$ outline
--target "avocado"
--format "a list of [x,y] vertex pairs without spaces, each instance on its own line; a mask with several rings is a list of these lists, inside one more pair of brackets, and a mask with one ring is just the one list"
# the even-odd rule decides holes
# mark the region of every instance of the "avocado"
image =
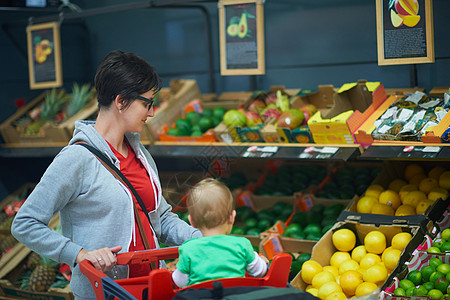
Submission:
[[238,27],[239,25],[238,32],[238,36],[239,38],[243,38],[247,36],[248,30],[247,18],[247,14],[246,13],[242,13],[240,21]]

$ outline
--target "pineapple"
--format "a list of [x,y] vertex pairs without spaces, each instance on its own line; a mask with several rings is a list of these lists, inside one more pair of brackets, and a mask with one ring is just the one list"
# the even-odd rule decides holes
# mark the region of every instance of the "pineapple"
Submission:
[[67,102],[68,98],[68,97],[63,90],[58,91],[54,88],[50,91],[48,91],[46,95],[44,105],[43,103],[42,109],[40,113],[40,118],[41,118],[46,121],[55,121],[56,117],[60,111],[62,106],[63,105]]
[[42,260],[41,256],[37,253],[33,251],[30,255],[29,253],[26,263],[26,267],[32,270],[33,270],[39,265],[40,265],[41,260]]
[[40,263],[33,271],[30,276],[28,283],[28,287],[30,291],[46,292],[54,282],[56,278],[57,273],[57,269],[58,263],[46,257],[42,257]]
[[85,84],[80,87],[77,83],[74,83],[72,91],[71,98],[66,110],[66,117],[68,118],[74,115],[82,109],[90,99],[92,97],[93,93],[93,89],[90,88],[90,84]]
[[17,244],[17,240],[11,235],[8,235],[4,237],[2,235],[2,239],[0,241],[0,257],[4,253],[9,249],[13,247]]

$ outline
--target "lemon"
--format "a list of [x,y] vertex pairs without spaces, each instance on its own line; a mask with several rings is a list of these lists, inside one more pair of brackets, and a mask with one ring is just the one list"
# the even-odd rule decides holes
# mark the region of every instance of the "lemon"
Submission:
[[334,232],[332,236],[332,241],[335,247],[340,251],[349,251],[353,249],[356,243],[356,238],[355,234],[351,230],[344,228],[345,229],[340,229]]
[[403,204],[404,198],[409,192],[413,191],[418,190],[418,187],[415,185],[407,184],[401,188],[399,193],[400,199],[402,202]]
[[347,299],[347,297],[344,293],[340,292],[334,292],[330,294],[324,299],[327,300],[343,300]]
[[388,276],[388,272],[385,266],[381,263],[377,263],[366,270],[363,275],[363,279],[364,281],[373,283],[377,285],[384,283]]
[[427,196],[424,192],[420,191],[416,190],[418,191],[412,191],[406,194],[406,195],[403,200],[403,204],[408,205],[415,207],[417,207],[418,203],[423,200],[427,199]]
[[378,199],[380,193],[384,191],[384,187],[378,184],[372,184],[374,185],[370,185],[366,190],[364,194],[364,196],[370,196],[374,197]]
[[379,203],[384,204],[386,204],[392,207],[394,211],[401,205],[401,203],[399,195],[396,191],[390,190],[384,190],[380,195],[378,201],[379,199]]
[[374,265],[382,261],[379,255],[372,253],[368,253],[361,259],[360,263],[360,267],[365,270]]
[[433,205],[434,201],[426,199],[419,202],[416,208],[416,213],[419,214],[424,214],[425,212],[428,208],[429,207]]
[[351,296],[355,295],[356,288],[363,282],[362,278],[362,274],[357,271],[351,270],[344,272],[340,277],[340,285],[346,295]]
[[360,263],[361,259],[367,254],[367,252],[364,245],[361,245],[354,248],[351,253],[351,258],[359,263]]
[[446,171],[446,169],[440,166],[434,166],[428,173],[428,177],[435,178],[433,179],[439,180],[440,175]]
[[410,233],[406,232],[402,232],[393,236],[391,240],[391,244],[392,248],[402,251],[410,241],[412,239],[412,235]]
[[405,169],[404,172],[404,178],[407,180],[409,180],[418,174],[424,174],[425,172],[425,170],[420,165],[414,164],[408,164]]
[[318,289],[312,288],[309,289],[305,291],[316,297],[318,297]]
[[301,277],[305,283],[311,284],[314,277],[314,276],[322,271],[322,266],[317,262],[313,260],[307,260],[303,265],[301,271]]
[[342,274],[347,271],[351,270],[355,270],[355,271],[359,269],[360,267],[360,265],[355,260],[349,259],[342,262],[339,267],[339,274]]
[[388,189],[392,190],[398,193],[403,186],[408,184],[405,180],[398,178],[390,182]]
[[369,282],[362,282],[357,288],[355,292],[355,296],[357,297],[369,294],[373,292],[377,289],[378,286],[376,284]]
[[374,204],[378,203],[378,199],[372,196],[369,196],[367,195],[362,197],[358,200],[356,209],[358,213],[371,213],[372,208]]
[[416,210],[413,206],[404,204],[404,205],[399,206],[395,211],[394,215],[397,216],[401,216],[414,215],[416,214]]
[[419,190],[425,193],[425,194],[429,194],[433,188],[439,187],[439,184],[437,179],[428,177],[422,180],[419,185]]
[[323,267],[323,271],[327,271],[331,273],[336,277],[339,276],[339,269],[337,267],[328,265]]
[[330,281],[322,285],[318,290],[318,297],[323,300],[326,299],[327,296],[335,292],[342,292],[342,289],[338,283],[334,281]]
[[442,173],[439,178],[439,186],[447,190],[450,190],[450,171],[446,171]]
[[339,269],[339,267],[342,262],[351,258],[350,254],[348,252],[336,251],[337,252],[333,253],[330,259],[330,265],[335,267]]
[[327,271],[321,271],[314,276],[312,280],[312,287],[318,289],[325,283],[331,281],[335,281],[335,276],[331,273]]
[[394,216],[394,209],[390,206],[386,204],[378,203],[376,203],[372,208],[371,213],[374,214],[378,214]]
[[448,192],[446,189],[439,187],[435,187],[429,192],[427,196],[429,200],[435,201],[440,198],[444,200],[447,198]]
[[389,272],[392,272],[396,267],[399,261],[400,256],[402,251],[391,247],[388,247],[383,253],[382,258],[383,256],[382,260],[386,268]]
[[386,239],[385,235],[381,232],[376,230],[370,232],[365,236],[364,240],[364,244],[366,248],[367,252],[378,254],[380,254],[385,250],[386,246]]

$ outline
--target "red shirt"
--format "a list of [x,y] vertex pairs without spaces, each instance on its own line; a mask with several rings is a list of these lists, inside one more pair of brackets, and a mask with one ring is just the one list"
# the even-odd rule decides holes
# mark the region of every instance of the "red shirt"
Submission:
[[[111,149],[120,162],[120,170],[134,187],[142,200],[148,212],[154,211],[155,207],[157,191],[150,178],[148,173],[127,142],[126,143],[128,150],[128,155],[126,158],[121,154],[108,143]],[[138,211],[141,220],[151,249],[156,248],[150,224],[147,217],[131,191],[130,191]],[[130,277],[147,276],[150,271],[150,265],[139,264],[130,265]],[[129,249],[130,252],[143,250],[145,249],[137,223],[135,221],[136,242],[136,246],[133,239],[130,244]]]

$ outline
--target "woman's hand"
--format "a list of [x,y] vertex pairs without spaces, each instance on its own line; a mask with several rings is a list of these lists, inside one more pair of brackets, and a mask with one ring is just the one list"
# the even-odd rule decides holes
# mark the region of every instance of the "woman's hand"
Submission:
[[101,270],[99,271],[105,272],[110,270],[117,264],[117,260],[114,254],[118,252],[122,249],[122,246],[114,246],[116,247],[109,248],[107,247],[91,251],[87,251],[83,249],[78,254],[76,259],[76,263],[78,263],[85,259],[90,261],[96,269]]

